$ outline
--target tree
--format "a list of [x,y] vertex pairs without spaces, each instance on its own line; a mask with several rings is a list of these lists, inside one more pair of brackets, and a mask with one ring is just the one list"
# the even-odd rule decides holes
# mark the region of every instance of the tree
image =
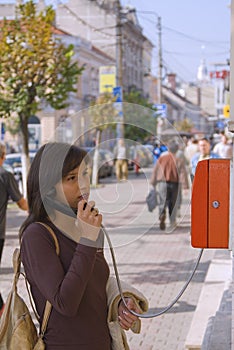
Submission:
[[42,108],[42,105],[48,104],[55,109],[64,109],[67,105],[67,100],[70,92],[76,91],[77,80],[84,67],[79,67],[77,62],[73,62],[73,57],[74,53],[72,45],[65,46],[58,37],[54,35],[55,29],[53,25],[55,17],[55,13],[51,6],[46,7],[44,11],[37,13],[36,6],[32,0],[18,6],[16,12],[16,18],[13,20],[3,20],[0,35],[0,50],[1,54],[0,59],[0,116],[4,118],[18,118],[23,141],[23,153],[25,153],[27,166],[29,166],[28,129],[28,118]]
[[193,126],[193,124],[191,120],[187,118],[186,118],[182,120],[174,123],[174,126],[178,131],[191,132],[191,130]]
[[95,187],[98,182],[98,166],[99,152],[99,148],[101,137],[102,132],[108,128],[114,130],[116,127],[116,117],[118,113],[114,106],[115,98],[111,94],[105,93],[107,94],[100,95],[96,100],[91,103],[91,107],[89,109],[89,116],[91,120],[91,125],[96,131],[96,146],[94,152],[93,162],[92,177],[92,183]]
[[124,137],[131,140],[138,141],[142,141],[150,136],[155,133],[156,127],[156,118],[153,117],[153,112],[151,111],[156,111],[148,101],[145,97],[142,96],[140,91],[134,89],[129,92],[124,94],[124,102],[129,102],[124,104]]

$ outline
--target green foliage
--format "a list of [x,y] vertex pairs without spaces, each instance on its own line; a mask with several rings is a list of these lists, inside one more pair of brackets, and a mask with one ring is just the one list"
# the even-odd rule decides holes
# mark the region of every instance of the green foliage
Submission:
[[91,126],[97,130],[101,132],[107,129],[112,129],[112,131],[115,127],[116,118],[118,114],[118,112],[114,107],[115,98],[110,94],[109,93],[105,93],[105,94],[99,96],[96,100],[91,103],[89,110],[89,115],[91,118]]
[[126,92],[124,95],[124,102],[132,103],[141,105],[142,106],[152,109],[152,104],[150,104],[146,98],[142,96],[141,92],[137,90],[133,89],[127,94]]
[[25,128],[28,118],[39,110],[42,102],[47,103],[57,110],[66,107],[66,103],[69,93],[76,90],[77,80],[83,69],[77,63],[72,61],[74,52],[72,44],[66,47],[59,38],[54,35],[54,29],[53,24],[55,17],[55,13],[52,7],[47,7],[43,12],[37,13],[36,6],[32,0],[31,0],[17,7],[16,19],[10,21],[5,19],[0,34],[1,38],[0,45],[0,116],[6,118],[11,116],[17,114],[20,120],[20,126],[27,145],[27,128]]
[[20,123],[19,118],[17,118],[11,117],[13,118],[8,118],[5,123],[6,129],[6,130],[10,132],[10,134],[14,136],[18,134],[20,130]]
[[175,123],[174,122],[174,126],[178,131],[191,132],[192,127],[193,129],[193,124],[191,120],[187,118],[184,119]]
[[[124,138],[136,141],[142,141],[150,136],[155,133],[156,127],[156,120],[153,116],[153,111],[155,110],[146,98],[142,97],[141,92],[133,90],[128,94],[124,94],[124,101],[122,106],[123,110],[124,122]],[[89,110],[89,114],[91,118],[91,123],[92,127],[98,130],[102,131],[109,128],[110,130],[116,129],[116,123],[118,115],[118,110],[116,110],[114,106],[115,98],[110,94],[104,94],[99,96],[97,100],[92,103]]]
[[129,94],[124,94],[124,101],[129,103],[124,103],[124,120],[125,124],[124,131],[124,137],[136,141],[142,141],[148,138],[153,134],[155,134],[156,126],[156,120],[153,116],[153,112],[155,110],[145,97],[143,97],[140,92],[136,90],[132,90]]

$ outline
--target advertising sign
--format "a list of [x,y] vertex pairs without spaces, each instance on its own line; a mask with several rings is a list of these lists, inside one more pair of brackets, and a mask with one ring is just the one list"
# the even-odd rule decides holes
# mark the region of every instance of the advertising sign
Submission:
[[116,85],[116,67],[114,66],[101,66],[99,69],[99,92],[100,94],[105,93],[112,93],[113,89]]

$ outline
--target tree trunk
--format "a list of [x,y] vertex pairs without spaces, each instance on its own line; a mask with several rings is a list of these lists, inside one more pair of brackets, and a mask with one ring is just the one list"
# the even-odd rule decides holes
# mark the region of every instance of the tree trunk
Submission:
[[29,139],[28,128],[28,117],[22,114],[20,114],[20,126],[22,134],[23,147],[22,152],[22,182],[23,194],[25,198],[27,190],[26,188],[27,180],[27,176],[29,169],[30,165],[29,152],[29,147],[28,143]]
[[92,184],[93,186],[97,186],[98,182],[98,167],[99,151],[99,147],[101,136],[101,131],[98,129],[96,133],[96,143],[95,148],[93,161],[92,178]]

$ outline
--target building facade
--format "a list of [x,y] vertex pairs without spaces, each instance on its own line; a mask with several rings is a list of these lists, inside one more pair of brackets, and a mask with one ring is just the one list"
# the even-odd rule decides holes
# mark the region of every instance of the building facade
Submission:
[[124,90],[128,92],[133,88],[140,90],[145,97],[149,96],[149,85],[144,83],[145,76],[149,73],[151,65],[152,51],[153,45],[144,35],[141,27],[138,22],[135,10],[127,8],[118,7],[118,1],[114,0],[105,0],[101,1],[95,0],[70,0],[65,4],[59,4],[56,11],[56,25],[57,27],[70,33],[75,36],[78,36],[90,42],[101,51],[104,52],[116,62],[117,70],[117,84],[122,85]]
[[[88,107],[91,101],[95,99],[99,94],[99,68],[102,66],[117,66],[118,75],[117,83],[121,82],[124,91],[128,92],[133,88],[138,90],[146,97],[150,97],[153,84],[149,74],[151,65],[152,45],[150,41],[142,34],[142,29],[138,22],[135,11],[131,11],[127,8],[118,7],[118,1],[111,1],[71,0],[64,4],[58,4],[56,11],[56,18],[55,27],[57,31],[55,35],[59,35],[65,45],[73,44],[75,49],[75,59],[85,68],[78,80],[77,92],[70,95],[69,102],[69,107],[65,110],[56,111],[46,106],[38,114],[39,119],[41,124],[40,143],[50,140],[59,124],[63,124],[67,131],[70,124],[69,117]],[[21,3],[21,0],[17,0],[15,4],[0,4],[0,18],[6,17],[12,20],[16,15],[16,6]],[[39,0],[37,4],[39,11],[45,7],[45,0]],[[86,130],[84,119],[81,123],[80,128]],[[72,138],[68,130],[66,138]],[[14,143],[18,141],[10,140]]]

